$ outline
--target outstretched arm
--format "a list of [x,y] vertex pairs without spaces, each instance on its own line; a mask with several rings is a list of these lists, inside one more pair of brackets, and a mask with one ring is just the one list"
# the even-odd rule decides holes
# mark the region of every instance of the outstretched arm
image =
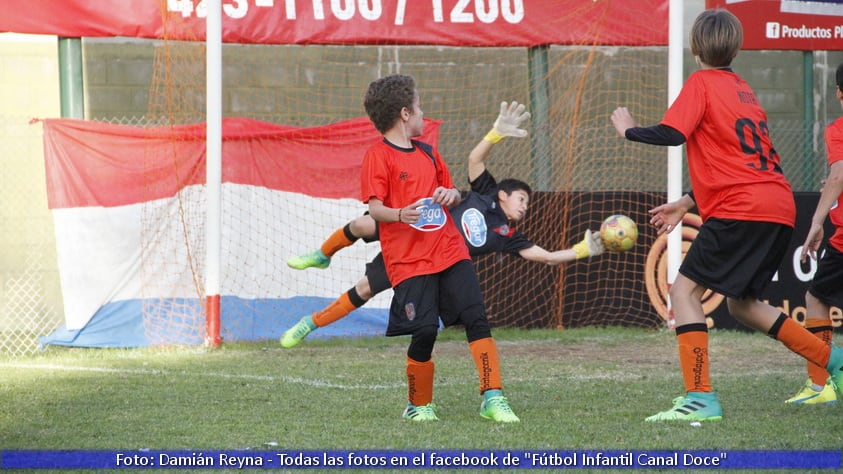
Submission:
[[583,258],[600,255],[604,252],[604,247],[599,232],[594,232],[587,230],[582,241],[574,245],[572,248],[554,251],[548,251],[536,245],[519,251],[519,255],[526,260],[544,263],[551,266],[555,266]]
[[500,112],[492,128],[487,134],[475,147],[469,155],[468,164],[468,177],[470,182],[480,176],[486,169],[484,162],[489,155],[494,145],[506,137],[527,137],[528,131],[520,128],[524,122],[530,118],[530,113],[526,111],[526,106],[514,101],[509,103],[501,102]]
[[672,146],[676,146],[685,143],[686,139],[682,133],[675,129],[669,126],[660,124],[648,127],[639,127],[626,107],[619,107],[613,111],[611,117],[612,123],[620,136],[632,141],[655,145]]

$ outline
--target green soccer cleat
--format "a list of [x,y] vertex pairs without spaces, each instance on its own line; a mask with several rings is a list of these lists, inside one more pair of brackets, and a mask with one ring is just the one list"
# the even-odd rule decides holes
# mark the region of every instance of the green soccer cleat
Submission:
[[421,406],[416,406],[408,403],[408,404],[402,415],[404,419],[418,422],[423,421],[437,421],[439,420],[435,413],[435,405],[431,403]]
[[521,421],[514,413],[510,407],[507,400],[499,390],[488,390],[484,395],[484,399],[480,407],[480,414],[483,418],[492,420],[497,422],[508,423],[513,423]]
[[281,346],[285,348],[291,348],[295,346],[305,338],[309,334],[318,327],[313,323],[312,316],[308,315],[301,318],[300,321],[285,332],[280,339]]
[[828,362],[826,369],[830,376],[827,383],[831,385],[837,393],[843,394],[843,349],[836,347],[832,347]]
[[833,404],[837,403],[837,395],[834,388],[828,381],[819,392],[814,390],[812,381],[808,379],[805,385],[797,394],[785,401],[788,404],[804,404],[808,405],[815,404]]
[[330,264],[331,258],[327,256],[320,250],[315,250],[315,251],[302,255],[292,257],[287,260],[287,265],[293,269],[302,270],[311,267],[322,269],[327,268]]
[[649,422],[664,421],[718,421],[722,419],[722,410],[715,394],[708,392],[688,392],[686,396],[677,397],[673,401],[674,406],[669,410],[661,412],[646,418],[645,421]]

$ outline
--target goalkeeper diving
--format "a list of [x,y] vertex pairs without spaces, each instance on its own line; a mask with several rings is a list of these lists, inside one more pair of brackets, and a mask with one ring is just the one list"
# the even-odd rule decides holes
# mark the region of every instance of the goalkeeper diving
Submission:
[[[468,159],[468,177],[471,190],[463,193],[462,202],[450,210],[454,221],[461,232],[472,257],[498,252],[515,254],[527,260],[554,266],[584,258],[601,255],[605,250],[599,232],[587,230],[582,240],[569,249],[549,251],[531,242],[515,225],[526,216],[532,191],[528,184],[520,180],[510,178],[497,182],[484,163],[495,146],[507,137],[524,138],[529,134],[522,126],[530,117],[525,104],[501,102],[500,112],[492,128],[470,153]],[[344,317],[381,292],[391,288],[382,255],[378,254],[366,267],[365,274],[354,286],[325,308],[303,318],[283,334],[280,341],[284,348],[292,348],[317,328],[326,326]],[[378,240],[378,229],[376,221],[365,213],[336,230],[326,239],[318,250],[288,259],[287,264],[292,268],[301,270],[311,267],[323,269],[330,265],[331,257],[338,251],[351,245],[359,239],[369,242]]]

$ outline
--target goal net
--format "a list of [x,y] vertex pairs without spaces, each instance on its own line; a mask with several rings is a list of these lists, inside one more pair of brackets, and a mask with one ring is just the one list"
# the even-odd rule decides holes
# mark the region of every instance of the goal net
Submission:
[[[538,245],[548,250],[567,248],[581,240],[586,229],[598,230],[604,217],[625,213],[638,224],[639,240],[632,249],[553,267],[498,253],[475,259],[492,325],[558,329],[602,324],[656,327],[664,324],[664,242],[649,228],[647,209],[664,202],[667,178],[666,149],[632,144],[617,136],[609,117],[614,108],[626,105],[641,124],[657,123],[667,105],[666,2],[643,1],[638,12],[625,12],[624,2],[491,0],[472,2],[431,2],[443,21],[431,35],[441,41],[418,45],[418,39],[378,29],[379,22],[364,18],[378,2],[324,2],[323,18],[364,23],[372,38],[346,44],[223,44],[223,115],[301,131],[249,142],[251,153],[273,163],[263,170],[286,184],[274,188],[261,185],[261,179],[238,183],[226,182],[225,175],[234,164],[226,154],[232,130],[224,131],[222,213],[222,340],[276,338],[298,319],[327,305],[363,276],[366,264],[380,251],[378,243],[357,242],[337,253],[328,269],[293,270],[286,265],[287,258],[318,249],[326,236],[366,210],[358,195],[332,196],[327,192],[348,180],[348,175],[334,176],[329,167],[339,157],[360,163],[362,152],[349,143],[375,139],[362,130],[356,139],[336,132],[346,123],[366,118],[361,99],[370,81],[395,72],[415,77],[434,146],[438,147],[459,187],[467,190],[467,156],[495,122],[501,100],[524,102],[532,114],[527,139],[508,138],[494,148],[486,166],[498,180],[512,177],[528,182],[534,191],[527,217],[516,226]],[[140,295],[144,330],[150,344],[201,343],[205,333],[205,231],[206,195],[204,185],[185,182],[172,197],[140,203]],[[195,4],[169,1],[170,11],[164,11],[164,39],[154,44],[154,74],[150,92],[148,124],[173,129],[205,120],[205,46],[189,39],[202,12]],[[383,293],[331,329],[315,333],[328,336],[383,334],[391,291]],[[177,179],[183,135],[174,132],[171,147],[145,151],[147,188],[152,190],[163,172],[160,163],[174,162],[169,179]],[[520,28],[496,29],[513,11],[533,5],[553,13]],[[310,131],[329,127],[302,156],[275,156],[270,150],[292,150]],[[506,44],[519,35],[551,39],[546,46]],[[296,158],[317,165],[308,170],[282,166]],[[302,193],[300,182],[317,185]],[[454,23],[462,18],[470,27]]]

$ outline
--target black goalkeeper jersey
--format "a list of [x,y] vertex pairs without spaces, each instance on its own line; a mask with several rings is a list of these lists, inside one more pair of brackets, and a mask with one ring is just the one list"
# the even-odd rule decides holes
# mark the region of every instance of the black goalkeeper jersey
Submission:
[[487,169],[480,176],[470,183],[471,191],[464,194],[461,203],[450,210],[451,214],[465,241],[471,256],[482,255],[497,252],[502,252],[516,254],[521,250],[534,245],[526,236],[516,229],[510,226],[505,214],[498,204],[497,197],[497,182]]

